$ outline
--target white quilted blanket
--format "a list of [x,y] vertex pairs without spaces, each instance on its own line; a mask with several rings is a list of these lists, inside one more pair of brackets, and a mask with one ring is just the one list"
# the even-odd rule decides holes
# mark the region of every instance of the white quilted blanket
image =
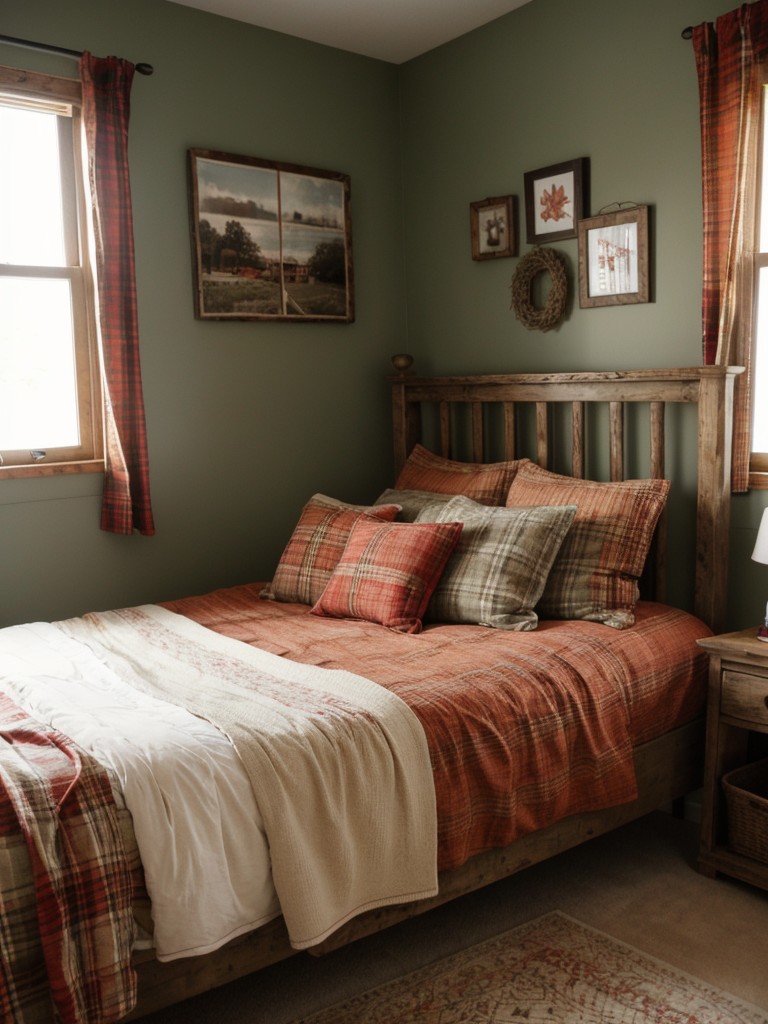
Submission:
[[[209,631],[190,620],[156,606],[143,607],[90,615],[56,624],[67,636],[87,646],[116,676],[148,696],[179,705],[213,724],[231,740],[247,772],[269,845],[273,881],[293,946],[304,949],[321,942],[344,922],[370,908],[428,897],[437,891],[435,799],[428,750],[421,725],[404,703],[385,688],[353,674],[297,664]],[[191,880],[185,899],[207,881]]]

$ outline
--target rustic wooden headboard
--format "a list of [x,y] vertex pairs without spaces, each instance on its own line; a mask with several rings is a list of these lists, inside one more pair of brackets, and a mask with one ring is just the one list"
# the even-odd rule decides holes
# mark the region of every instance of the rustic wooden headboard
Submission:
[[[715,631],[723,629],[727,596],[733,384],[742,368],[717,366],[675,369],[539,374],[422,377],[403,372],[391,378],[393,416],[395,477],[399,472],[417,441],[444,456],[479,462],[528,457],[543,467],[582,478],[622,480],[630,476],[668,477],[668,438],[667,430],[668,410],[673,403],[697,406],[696,521],[694,612]],[[665,599],[666,562],[665,525],[662,521],[654,559],[655,597]],[[627,465],[636,461],[637,435],[647,442],[647,467],[641,472],[626,472]],[[604,451],[604,474],[593,469],[592,451]],[[603,424],[608,436],[596,443],[592,435],[594,423]],[[407,357],[395,357],[396,368],[407,363]],[[644,418],[634,414],[641,405],[648,411]],[[563,466],[563,451],[570,465]],[[642,419],[642,430],[634,424]]]

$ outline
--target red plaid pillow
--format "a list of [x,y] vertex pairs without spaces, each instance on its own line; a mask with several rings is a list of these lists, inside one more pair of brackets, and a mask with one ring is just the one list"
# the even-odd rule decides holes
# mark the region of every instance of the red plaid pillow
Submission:
[[621,482],[598,482],[567,477],[546,470],[527,460],[523,460],[507,496],[507,507],[576,505],[576,515],[556,557],[537,608],[540,618],[579,619],[601,622],[620,629],[633,625],[635,606],[640,596],[638,583],[650,548],[655,528],[667,500],[670,482],[664,479],[628,480]]
[[463,523],[393,523],[377,524],[360,519],[353,527],[346,548],[318,602],[311,610],[314,614],[359,619],[378,623],[401,632],[415,633],[421,630],[424,611],[462,531]]
[[454,495],[464,495],[484,505],[503,505],[507,492],[520,462],[513,461],[490,463],[475,463],[454,461],[435,454],[417,443],[408,458],[396,482],[396,489],[426,491]]
[[372,507],[352,505],[316,493],[304,507],[298,522],[280,560],[272,582],[260,592],[260,597],[279,601],[314,604],[322,593],[344,549],[353,526],[361,518],[376,523],[393,520],[401,509],[397,503]]

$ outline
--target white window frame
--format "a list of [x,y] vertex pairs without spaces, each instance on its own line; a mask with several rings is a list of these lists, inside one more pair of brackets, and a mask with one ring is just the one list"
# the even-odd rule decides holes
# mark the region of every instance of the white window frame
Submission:
[[72,447],[47,448],[44,452],[26,450],[0,451],[0,479],[56,475],[64,473],[103,472],[104,465],[103,407],[96,313],[94,278],[91,266],[82,138],[80,81],[0,66],[0,93],[4,99],[26,101],[35,100],[59,113],[59,143],[65,228],[66,267],[0,265],[0,276],[19,276],[42,279],[58,278],[69,281],[72,298],[74,351],[80,444]]

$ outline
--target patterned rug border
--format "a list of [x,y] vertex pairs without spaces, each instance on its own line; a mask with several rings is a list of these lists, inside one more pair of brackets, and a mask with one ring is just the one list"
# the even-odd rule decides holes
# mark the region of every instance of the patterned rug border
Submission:
[[[551,911],[477,943],[423,965],[362,992],[340,1000],[324,1009],[294,1020],[292,1024],[337,1024],[358,1024],[384,1024],[384,1018],[350,1017],[350,1013],[359,1013],[391,995],[392,1000],[405,989],[414,989],[422,977],[439,978],[454,961],[459,965],[471,958],[475,963],[511,938],[519,947],[530,937],[554,924],[565,925],[590,937],[592,942],[630,953],[638,965],[659,972],[660,980],[667,979],[677,986],[686,985],[700,997],[717,1004],[715,1011],[719,1016],[693,1017],[686,1012],[682,1017],[672,1006],[646,1019],[661,1024],[715,1024],[768,1024],[768,1011],[658,958],[633,945],[615,937],[564,912]],[[465,1021],[469,1024],[494,1019],[479,1014],[475,1017],[452,1017],[436,1006],[437,1017],[413,1016],[411,1010],[404,1011],[412,1016],[399,1015],[388,1018],[388,1024],[406,1024],[418,1020],[428,1024],[432,1021]],[[602,1020],[603,1016],[586,1018],[580,1015],[559,1020],[558,1024],[572,1024]],[[521,1007],[515,1020],[536,1020]],[[612,1024],[616,1018],[612,1016],[604,1019]]]

